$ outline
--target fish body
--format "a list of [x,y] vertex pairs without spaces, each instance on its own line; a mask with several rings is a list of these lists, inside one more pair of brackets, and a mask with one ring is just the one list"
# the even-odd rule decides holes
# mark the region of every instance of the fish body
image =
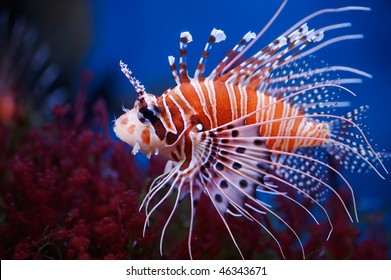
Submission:
[[[120,63],[121,69],[135,88],[138,96],[133,109],[124,109],[124,114],[115,120],[114,131],[118,137],[133,147],[133,153],[140,151],[147,155],[160,154],[169,160],[164,173],[154,181],[142,204],[146,213],[146,227],[153,212],[177,190],[175,203],[162,232],[161,251],[165,231],[180,201],[186,197],[191,197],[191,215],[188,244],[191,258],[191,237],[195,210],[202,195],[207,195],[225,225],[241,256],[243,256],[226,220],[225,215],[241,216],[253,221],[271,235],[284,255],[281,245],[270,229],[260,221],[259,215],[270,215],[275,217],[295,235],[305,255],[301,240],[292,227],[267,203],[261,200],[262,195],[281,196],[302,208],[318,223],[310,208],[299,199],[282,190],[279,186],[291,188],[299,196],[310,201],[323,211],[330,225],[330,235],[333,228],[328,212],[322,203],[327,192],[337,196],[351,220],[358,220],[353,190],[346,178],[328,162],[327,158],[331,156],[344,167],[356,172],[372,169],[382,177],[378,169],[379,165],[387,172],[381,160],[384,154],[374,151],[363,131],[361,120],[368,107],[364,106],[338,116],[335,111],[347,106],[347,102],[337,100],[340,95],[355,95],[344,84],[358,83],[362,80],[354,77],[342,78],[339,73],[369,77],[368,73],[345,66],[329,66],[313,57],[314,52],[335,42],[361,38],[361,35],[346,35],[325,40],[326,33],[351,25],[343,23],[310,30],[307,21],[324,13],[369,9],[361,7],[345,7],[337,9],[327,9],[316,12],[296,24],[251,57],[239,64],[235,63],[263,33],[248,32],[222,60],[208,76],[204,76],[205,64],[213,44],[223,41],[226,37],[223,31],[213,28],[193,77],[189,77],[186,59],[188,44],[193,40],[189,32],[182,32],[180,38],[180,54],[179,73],[176,67],[174,58],[170,55],[169,62],[177,86],[158,97],[147,92],[124,63]],[[327,177],[330,172],[339,177],[350,192],[353,210],[349,210],[347,204],[329,183]],[[266,27],[268,27],[285,5],[285,1]],[[160,195],[160,201],[153,200]]]

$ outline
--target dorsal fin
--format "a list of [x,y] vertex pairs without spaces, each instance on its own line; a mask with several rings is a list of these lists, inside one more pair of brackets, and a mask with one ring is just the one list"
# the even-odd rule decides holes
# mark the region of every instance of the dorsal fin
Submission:
[[[260,84],[268,84],[267,78],[273,71],[280,68],[285,65],[290,64],[303,58],[307,57],[317,51],[331,44],[341,41],[363,38],[361,34],[351,34],[340,36],[333,36],[327,40],[323,40],[325,33],[334,30],[351,26],[351,23],[340,23],[322,27],[318,29],[309,29],[306,22],[322,14],[350,11],[366,11],[370,9],[363,7],[354,7],[352,6],[335,9],[325,9],[312,14],[295,24],[275,40],[251,57],[234,68],[232,67],[243,55],[263,34],[273,22],[280,12],[280,9],[260,32],[257,36],[251,35],[252,41],[248,44],[249,41],[240,43],[222,60],[208,78],[215,79],[232,84],[237,84],[242,80],[244,85],[257,89]],[[356,79],[347,79],[337,84],[360,82]],[[360,70],[344,67],[344,69],[357,74],[362,74]],[[246,46],[238,47],[245,42]],[[280,8],[286,4],[285,0]],[[247,79],[244,82],[243,77]],[[363,76],[367,76],[365,72]],[[318,44],[321,40],[323,42]]]
[[[292,58],[311,43],[319,41],[323,38],[323,32],[320,30],[308,30],[306,23],[298,29],[294,31],[286,37],[282,36],[279,37],[253,56],[242,63],[221,77],[224,81],[239,72],[239,77],[244,76],[249,79],[249,82],[253,80],[257,81],[262,79],[268,77],[273,70],[279,67]],[[238,78],[234,81],[237,82]]]
[[168,57],[170,67],[172,72],[172,74],[177,85],[180,85],[181,84],[180,80],[175,64],[175,57],[171,56]]
[[226,39],[226,36],[222,30],[219,30],[214,28],[211,33],[209,38],[206,44],[202,55],[200,59],[194,75],[195,80],[203,80],[205,79],[204,74],[206,62],[213,44],[218,43]]
[[249,44],[242,50],[240,52],[240,54],[239,54],[232,59],[223,69],[222,72],[224,72],[232,66],[248,49],[265,33],[279,15],[285,6],[287,4],[288,0],[284,0],[282,4],[281,4],[279,8],[268,22],[256,36],[253,41]]
[[190,80],[188,75],[187,60],[187,44],[191,42],[192,41],[192,37],[190,33],[188,32],[182,32],[180,36],[180,62],[179,69],[180,81],[183,82],[187,82]]
[[256,34],[253,32],[247,32],[243,37],[235,46],[233,49],[228,52],[228,53],[223,59],[216,67],[211,73],[209,76],[209,78],[213,79],[221,74],[229,62],[233,60],[234,58],[240,54],[240,53],[251,40],[255,38]]

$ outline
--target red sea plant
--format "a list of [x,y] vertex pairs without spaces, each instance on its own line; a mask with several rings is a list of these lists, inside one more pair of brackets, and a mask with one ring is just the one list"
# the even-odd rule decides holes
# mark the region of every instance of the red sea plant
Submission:
[[138,211],[142,180],[133,158],[123,145],[112,140],[108,134],[108,123],[106,109],[103,101],[98,101],[92,109],[94,118],[87,123],[84,113],[84,94],[81,93],[73,111],[69,105],[58,105],[53,108],[54,119],[41,127],[32,129],[28,123],[28,114],[22,117],[14,115],[11,121],[0,123],[0,140],[3,150],[0,157],[0,255],[2,259],[40,259],[44,258],[65,259],[143,258],[149,255],[147,251],[155,236],[149,231],[144,239],[141,231],[144,221],[144,214]]

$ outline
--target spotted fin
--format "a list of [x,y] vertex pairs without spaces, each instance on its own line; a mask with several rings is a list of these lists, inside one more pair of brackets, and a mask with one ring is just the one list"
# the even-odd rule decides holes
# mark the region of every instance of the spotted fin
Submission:
[[367,106],[362,106],[347,113],[343,116],[336,118],[329,122],[332,142],[328,143],[327,148],[328,153],[332,155],[337,164],[355,173],[364,173],[371,169],[378,173],[380,177],[384,177],[376,170],[381,166],[387,174],[388,172],[382,162],[382,160],[389,158],[390,154],[375,151],[365,133],[367,129],[366,125],[361,122],[366,117],[365,114],[369,107]]
[[[219,200],[222,205],[219,209],[222,213],[226,210],[229,204],[233,202],[238,206],[242,207],[246,201],[255,198],[261,203],[259,211],[268,211],[260,199],[260,194],[275,195],[283,196],[301,207],[305,208],[296,197],[291,197],[278,187],[282,185],[288,186],[301,196],[312,201],[319,206],[325,193],[333,188],[327,184],[326,179],[329,169],[324,159],[325,155],[319,152],[306,155],[304,150],[289,153],[270,149],[259,133],[261,124],[245,124],[245,118],[241,118],[222,127],[206,132],[200,138],[206,139],[201,147],[203,152],[202,157],[201,174],[203,174],[206,187],[217,188],[212,193],[211,199]],[[220,195],[227,198],[220,201]],[[228,195],[224,190],[229,190]]]
[[[340,95],[347,97],[352,93],[344,89],[341,85],[352,83],[361,83],[362,79],[349,76],[353,74],[364,77],[370,78],[372,75],[359,70],[344,66],[331,66],[320,60],[314,56],[309,56],[285,65],[272,72],[259,90],[266,91],[272,96],[279,98],[287,98],[292,105],[305,113],[312,114],[321,114],[333,112],[337,108],[344,108],[350,106],[350,102],[337,100]],[[343,88],[346,92],[341,92]]]
[[[277,214],[269,203],[272,197],[281,196],[305,210],[318,224],[317,218],[309,207],[294,195],[286,193],[280,186],[287,186],[300,196],[313,202],[322,210],[329,221],[331,230],[332,225],[326,210],[321,204],[320,192],[330,189],[335,192],[322,178],[320,174],[323,170],[320,162],[317,166],[312,158],[307,160],[317,168],[308,168],[313,174],[306,173],[298,167],[300,159],[295,161],[287,156],[276,156],[274,152],[267,147],[266,143],[259,134],[261,124],[246,125],[245,118],[241,118],[226,125],[207,131],[197,133],[193,136],[194,142],[194,155],[200,163],[199,179],[205,192],[225,223],[224,215],[227,213],[245,217],[257,223],[272,235],[266,226],[262,224],[259,215],[268,215],[280,221],[300,240],[294,230],[282,217]],[[296,172],[299,176],[294,180],[279,173],[284,169],[288,175]],[[315,182],[319,184],[312,189],[308,186]],[[284,158],[283,163],[278,161]]]
[[315,199],[319,202],[323,202],[330,191],[331,186],[329,181],[330,177],[330,171],[327,167],[328,159],[328,155],[324,147],[305,147],[297,150],[293,153],[282,153],[273,155],[273,162],[275,163],[271,168],[275,171],[278,176],[291,184],[296,186]]
[[[250,197],[254,199],[257,186],[264,184],[263,178],[268,171],[265,169],[261,172],[259,169],[260,163],[255,159],[243,157],[249,141],[236,141],[233,145],[229,139],[231,137],[224,132],[208,132],[208,137],[206,141],[209,142],[208,146],[202,156],[201,175],[203,183],[209,195],[214,201],[218,209],[222,214],[226,212],[229,204],[239,208],[244,207],[245,200]],[[270,161],[270,154],[267,152],[257,154],[257,158],[262,159],[266,161]],[[259,145],[265,144],[260,142]]]
[[[270,154],[266,151],[263,153],[258,153],[257,158],[245,157],[246,149],[248,145],[254,144],[254,141],[249,139],[241,141],[239,140],[233,141],[231,133],[218,129],[199,133],[194,136],[195,142],[195,152],[201,161],[199,180],[204,191],[210,199],[220,216],[241,256],[243,256],[226,220],[225,214],[230,214],[236,217],[244,217],[256,223],[266,231],[275,241],[279,247],[283,257],[284,254],[278,240],[267,226],[263,224],[259,216],[270,213],[287,225],[293,232],[301,244],[300,240],[292,228],[270,208],[272,207],[257,198],[257,190],[263,186],[273,195],[279,195],[279,191],[264,184],[264,179],[268,172],[264,167],[259,164],[259,160],[262,159],[266,161],[270,161]],[[259,146],[265,146],[264,142],[260,141],[255,143]]]

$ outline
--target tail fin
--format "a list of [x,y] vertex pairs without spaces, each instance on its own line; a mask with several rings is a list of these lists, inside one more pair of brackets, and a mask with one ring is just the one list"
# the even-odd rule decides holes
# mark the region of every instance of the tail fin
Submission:
[[331,141],[328,143],[326,148],[329,154],[334,157],[338,164],[351,171],[357,173],[362,173],[372,169],[381,177],[384,178],[381,174],[378,169],[383,169],[388,175],[388,172],[382,161],[391,158],[391,153],[375,151],[371,143],[372,141],[366,137],[367,126],[361,121],[366,118],[365,113],[369,107],[367,106],[362,106],[357,108],[341,117],[333,119],[329,124],[331,133],[330,136]]

